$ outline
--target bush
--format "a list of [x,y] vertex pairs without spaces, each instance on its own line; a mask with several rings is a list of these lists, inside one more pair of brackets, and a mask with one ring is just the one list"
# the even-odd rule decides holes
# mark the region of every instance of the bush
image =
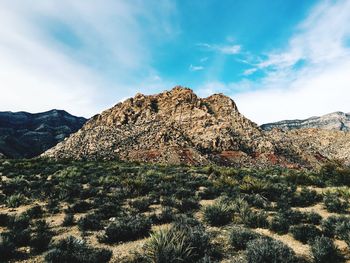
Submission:
[[84,216],[78,220],[77,224],[80,231],[93,231],[100,230],[102,227],[100,219],[97,215],[93,214],[89,214],[85,216]]
[[0,234],[0,262],[5,262],[14,256],[15,252],[15,246],[13,242],[11,241],[10,237]]
[[331,239],[327,237],[316,237],[314,241],[311,245],[311,251],[315,262],[318,263],[338,262],[340,258],[338,249],[336,247]]
[[37,221],[36,221],[32,230],[32,234],[30,240],[30,246],[32,250],[32,251],[36,253],[45,251],[47,249],[50,242],[53,236],[53,234],[50,230],[48,225],[45,220],[39,220]]
[[322,235],[322,233],[316,226],[308,224],[300,224],[302,225],[298,225],[290,227],[290,232],[296,240],[300,241],[305,244],[308,242],[312,242],[317,237]]
[[8,214],[0,213],[0,227],[6,227],[11,219],[10,220],[10,216]]
[[290,227],[290,223],[289,223],[288,219],[280,215],[274,216],[270,223],[270,225],[269,227],[271,231],[275,232],[280,235],[288,233],[289,227]]
[[294,251],[290,248],[279,241],[265,238],[259,238],[248,242],[246,251],[248,263],[265,263],[269,262],[278,263],[288,263],[296,261],[296,257]]
[[4,233],[5,234],[10,237],[13,243],[17,246],[25,246],[29,244],[30,238],[30,231],[29,224],[30,226],[30,221],[28,216],[23,214],[21,215],[13,218],[9,224],[9,231]]
[[74,219],[74,215],[72,214],[65,214],[64,221],[63,219],[62,226],[64,226],[65,227],[74,225],[75,221]]
[[75,238],[71,236],[67,238],[62,240],[61,240],[55,245],[52,248],[45,257],[46,262],[51,263],[67,263],[71,262],[82,263],[95,263],[97,262],[102,263],[109,262],[112,255],[111,251],[104,249],[98,249],[92,248],[86,245],[84,241]]
[[164,230],[161,230],[152,234],[150,239],[145,243],[144,252],[146,258],[146,262],[187,262],[191,263],[198,262],[208,262],[209,257],[213,251],[211,246],[209,237],[204,228],[197,220],[181,216],[182,217],[177,218],[175,222],[171,227]]
[[33,218],[38,218],[42,217],[43,213],[42,207],[40,205],[36,205],[30,208],[25,212],[30,218],[35,219]]
[[192,211],[198,209],[200,206],[198,200],[198,199],[191,197],[192,198],[187,198],[180,200],[177,201],[175,205],[175,206],[180,212],[184,213]]
[[186,243],[186,233],[173,230],[175,228],[167,228],[169,229],[160,230],[154,233],[152,233],[150,239],[146,243],[144,247],[144,255],[149,262],[167,262],[171,263],[180,262],[189,262],[193,254],[193,249],[187,241]]
[[[343,224],[350,224],[350,218],[343,216],[331,216],[326,219],[322,221],[321,226],[322,231],[325,236],[332,238],[336,235],[339,236],[339,226]],[[338,226],[338,230],[337,228]]]
[[205,222],[212,226],[222,226],[227,224],[231,222],[232,221],[233,213],[232,209],[227,205],[221,202],[217,202],[217,203],[205,207],[203,211],[204,218]]
[[134,208],[140,212],[146,212],[151,204],[151,200],[147,197],[141,197],[143,198],[138,198],[133,200],[129,202],[129,205]]
[[315,212],[308,212],[310,213],[306,213],[305,223],[309,223],[315,225],[319,225],[322,219],[322,216]]
[[240,227],[234,227],[231,231],[229,241],[231,246],[238,250],[242,250],[246,249],[247,243],[252,240],[256,239],[260,237],[260,235],[248,229]]
[[159,214],[154,214],[152,220],[153,223],[158,224],[164,224],[172,222],[174,219],[175,215],[172,209],[173,208],[168,207],[164,207]]
[[25,204],[26,200],[25,196],[21,194],[15,194],[10,196],[6,199],[6,203],[7,207],[12,208],[16,208],[23,204]]
[[320,201],[322,197],[314,190],[311,190],[305,187],[303,187],[300,192],[293,197],[292,201],[292,205],[294,206],[301,207],[305,207],[313,205]]
[[324,197],[324,204],[327,210],[327,211],[335,213],[345,213],[348,207],[349,206],[347,201],[343,201],[334,193],[326,193]]
[[104,234],[99,237],[99,241],[105,243],[115,243],[119,242],[136,240],[143,237],[147,236],[150,232],[151,226],[150,220],[141,215],[135,215],[133,216],[127,216],[118,218],[116,222],[111,223],[105,230]]
[[267,216],[266,212],[262,211],[257,212],[253,211],[251,211],[244,219],[243,223],[247,226],[251,228],[264,228],[268,226]]
[[74,204],[70,207],[69,208],[68,210],[74,213],[83,213],[89,210],[90,208],[91,210],[91,204],[85,201],[78,201],[78,202]]

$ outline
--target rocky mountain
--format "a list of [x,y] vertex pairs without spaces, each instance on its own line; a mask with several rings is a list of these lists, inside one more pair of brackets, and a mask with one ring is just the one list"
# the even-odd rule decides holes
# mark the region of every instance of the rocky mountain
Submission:
[[312,128],[330,130],[346,131],[350,131],[350,113],[336,112],[318,117],[313,117],[303,120],[286,120],[273,123],[269,123],[261,125],[262,130],[271,130],[275,128],[285,130],[289,130],[307,128]]
[[[297,152],[301,150],[293,146],[293,142],[285,143],[273,139],[274,135],[264,132],[254,123],[242,115],[238,110],[233,100],[221,94],[215,94],[206,98],[200,98],[190,89],[176,86],[174,89],[155,95],[147,96],[139,94],[93,117],[76,133],[42,155],[55,158],[74,158],[78,159],[91,158],[117,158],[124,160],[173,164],[207,164],[211,163],[243,166],[248,165],[261,166],[275,164],[286,166],[308,165],[309,160],[301,158]],[[317,161],[315,156],[308,157],[313,160]]]
[[76,117],[62,110],[53,110],[35,114],[24,112],[0,112],[0,157],[17,158],[31,158],[39,155],[48,149],[54,146],[59,142],[72,133],[80,129],[86,121],[86,119],[81,117]]

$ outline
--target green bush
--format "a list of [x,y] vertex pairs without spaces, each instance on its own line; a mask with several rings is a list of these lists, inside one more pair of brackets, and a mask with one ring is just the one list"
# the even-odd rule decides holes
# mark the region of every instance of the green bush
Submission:
[[6,227],[9,223],[9,222],[11,219],[9,215],[4,213],[0,213],[0,227]]
[[321,263],[338,262],[340,261],[339,251],[330,238],[321,236],[323,237],[316,237],[314,241],[312,242],[311,247],[311,251],[315,262],[317,263]]
[[72,214],[68,214],[70,213],[66,214],[65,215],[65,216],[63,220],[62,225],[63,226],[65,227],[74,225],[75,221],[74,219],[74,215]]
[[238,250],[242,250],[246,249],[247,243],[252,240],[256,239],[260,237],[260,235],[246,228],[240,227],[235,227],[231,229],[230,233],[229,242],[232,247]]
[[37,253],[40,252],[47,250],[49,244],[53,236],[53,234],[50,229],[48,224],[47,224],[45,220],[39,220],[37,221],[36,221],[33,227],[29,244],[33,252]]
[[296,257],[294,251],[290,248],[279,241],[265,238],[259,238],[248,242],[246,251],[247,259],[248,263],[265,263],[269,262],[278,263],[292,263],[296,262]]
[[146,212],[151,204],[151,202],[150,198],[146,197],[140,197],[142,198],[137,198],[129,202],[129,205],[133,208],[134,208],[140,212]]
[[307,207],[315,204],[319,202],[322,198],[315,190],[311,190],[305,187],[303,187],[299,193],[295,195],[292,199],[292,205],[298,207]]
[[100,218],[97,215],[93,214],[89,214],[87,215],[82,217],[78,220],[77,224],[80,231],[96,231],[101,229],[102,227]]
[[205,222],[212,226],[222,226],[227,224],[231,222],[233,217],[233,212],[231,208],[226,204],[222,202],[217,202],[212,205],[206,206],[203,210],[203,214]]
[[173,228],[167,228],[169,229],[160,230],[156,232],[151,234],[150,238],[145,244],[143,252],[145,257],[148,262],[169,263],[189,262],[193,256],[193,249],[187,241],[186,238],[186,233],[177,231]]
[[304,223],[309,223],[314,225],[318,225],[320,224],[322,220],[322,216],[315,212],[310,212],[305,214],[306,216],[304,221],[306,222]]
[[321,224],[321,228],[325,236],[332,238],[335,236],[339,236],[339,227],[338,229],[336,228],[343,224],[350,224],[350,218],[343,216],[331,216],[326,219],[323,220]]
[[270,230],[276,233],[281,235],[284,234],[288,233],[288,232],[290,225],[289,220],[286,218],[280,215],[276,215],[278,216],[273,217],[271,221],[269,226]]
[[103,243],[116,243],[126,241],[130,241],[138,239],[147,236],[149,233],[151,228],[151,224],[150,220],[141,215],[133,215],[127,216],[117,218],[116,222],[109,224],[105,230],[103,235],[99,237],[99,241]]
[[34,219],[42,217],[43,213],[43,210],[41,206],[37,204],[37,205],[34,206],[30,208],[25,212],[30,218]]
[[10,259],[15,255],[15,246],[10,237],[2,234],[0,234],[0,262],[5,262]]
[[300,241],[305,244],[309,242],[311,242],[317,237],[322,235],[322,232],[316,226],[308,224],[300,224],[302,225],[291,226],[289,230],[290,232],[296,240]]
[[22,194],[15,194],[10,196],[6,199],[6,203],[7,207],[12,208],[16,208],[20,206],[21,205],[25,204],[26,200],[25,196]]
[[347,201],[343,201],[338,197],[336,193],[326,193],[324,196],[324,204],[327,210],[327,211],[335,213],[345,213],[349,206],[348,202]]
[[67,238],[62,240],[61,240],[55,245],[52,248],[45,256],[45,261],[49,263],[68,263],[72,262],[81,263],[95,263],[97,262],[102,263],[109,262],[112,255],[111,251],[104,249],[98,249],[87,246],[84,241],[75,238],[71,236]]

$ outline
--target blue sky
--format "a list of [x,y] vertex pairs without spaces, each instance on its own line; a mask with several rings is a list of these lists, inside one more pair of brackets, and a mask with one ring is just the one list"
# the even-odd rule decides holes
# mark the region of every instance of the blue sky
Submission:
[[0,23],[7,26],[0,28],[0,82],[2,94],[0,98],[0,110],[39,112],[53,108],[64,109],[76,115],[91,116],[138,92],[151,94],[170,89],[177,84],[191,88],[202,97],[221,92],[233,98],[242,113],[259,124],[284,119],[304,118],[336,111],[350,112],[350,26],[350,0],[315,1],[275,0],[264,1],[256,0],[215,1],[211,0],[172,1],[168,0],[121,0],[31,1],[0,1]]

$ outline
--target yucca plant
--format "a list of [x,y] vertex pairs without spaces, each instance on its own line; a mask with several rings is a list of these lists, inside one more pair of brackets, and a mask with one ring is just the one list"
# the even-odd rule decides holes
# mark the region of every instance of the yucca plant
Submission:
[[222,202],[217,202],[212,205],[206,206],[203,211],[204,218],[205,222],[212,226],[220,226],[225,225],[231,222],[232,221],[233,213],[232,209],[229,205]]
[[144,252],[147,262],[156,263],[173,263],[188,262],[192,256],[193,248],[186,242],[187,238],[185,233],[181,231],[177,231],[173,228],[165,228],[167,229],[160,230],[151,234],[150,239],[146,243],[144,247]]

